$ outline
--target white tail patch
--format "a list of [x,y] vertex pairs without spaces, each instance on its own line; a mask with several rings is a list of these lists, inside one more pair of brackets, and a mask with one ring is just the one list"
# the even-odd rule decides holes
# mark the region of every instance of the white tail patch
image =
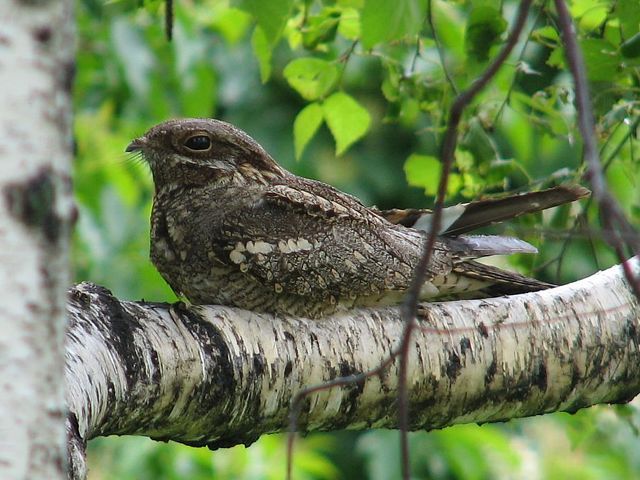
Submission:
[[[460,204],[447,207],[442,209],[441,223],[440,227],[436,233],[439,234],[446,231],[465,211],[465,205]],[[412,228],[423,231],[430,234],[433,217],[433,213],[429,213],[422,215],[417,219]]]

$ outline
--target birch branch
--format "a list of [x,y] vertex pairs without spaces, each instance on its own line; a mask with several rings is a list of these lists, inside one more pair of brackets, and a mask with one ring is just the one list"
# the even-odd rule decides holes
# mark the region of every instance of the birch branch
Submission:
[[[121,302],[101,287],[83,282],[69,293],[66,374],[68,388],[69,428],[77,446],[97,436],[130,434],[214,448],[253,443],[262,434],[287,430],[290,399],[302,388],[376,367],[394,349],[404,328],[397,308],[359,310],[322,321],[273,317],[221,306],[195,306],[178,311],[165,304]],[[434,429],[458,423],[498,421],[556,411],[574,411],[594,404],[627,402],[640,392],[640,311],[638,301],[627,285],[620,265],[578,282],[547,291],[492,299],[424,304],[409,361],[408,381],[411,430]],[[316,431],[396,427],[397,361],[382,374],[357,385],[320,392],[307,398],[299,423],[301,430]],[[73,471],[82,471],[81,447],[72,458]],[[633,260],[628,263],[637,273],[640,262]]]

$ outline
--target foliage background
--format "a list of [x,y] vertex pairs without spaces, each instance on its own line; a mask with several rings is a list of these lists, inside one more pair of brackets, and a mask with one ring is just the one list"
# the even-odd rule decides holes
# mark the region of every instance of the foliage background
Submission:
[[[80,212],[74,243],[75,277],[108,286],[119,298],[173,301],[174,297],[148,260],[148,220],[153,189],[147,167],[122,153],[129,141],[160,121],[177,116],[215,117],[234,123],[257,139],[280,163],[297,174],[320,179],[382,208],[430,206],[439,176],[438,147],[453,97],[475,79],[502,45],[518,1],[337,0],[237,0],[176,1],[173,40],[168,42],[164,33],[164,3],[158,0],[78,0],[78,72],[75,91],[77,156],[75,186]],[[580,181],[583,171],[570,76],[565,72],[561,40],[555,31],[554,12],[549,2],[536,3],[518,48],[488,88],[476,99],[464,116],[448,200],[449,204],[484,195],[538,188],[565,181]],[[640,478],[640,417],[633,404],[622,407],[603,407],[482,426],[464,425],[433,432],[411,434],[413,478]],[[597,132],[610,186],[634,223],[638,224],[639,203],[637,145],[640,39],[640,11],[635,0],[576,0],[569,2],[586,59],[597,119]],[[285,443],[282,435],[270,435],[250,446],[212,452],[135,437],[98,439],[89,444],[90,479],[284,478]],[[597,212],[588,202],[501,226],[498,231],[516,234],[539,246],[541,255],[499,261],[548,281],[569,282],[617,262],[602,240]],[[294,467],[295,479],[392,479],[400,476],[398,432],[370,431],[310,435],[297,443]]]

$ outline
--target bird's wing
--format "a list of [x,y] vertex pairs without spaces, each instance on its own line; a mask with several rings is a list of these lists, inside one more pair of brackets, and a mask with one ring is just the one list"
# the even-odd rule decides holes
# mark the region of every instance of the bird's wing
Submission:
[[[264,285],[272,285],[275,291],[282,291],[308,299],[312,302],[337,302],[348,305],[395,303],[401,300],[402,293],[408,288],[422,249],[423,237],[419,232],[390,224],[355,200],[319,182],[296,180],[261,187],[260,195],[254,195],[236,212],[224,212],[222,224],[214,227],[202,226],[218,232],[211,242],[217,254],[226,264],[254,278]],[[445,274],[453,268],[453,259],[446,244],[438,242],[429,275]],[[242,221],[242,229],[234,224]]]

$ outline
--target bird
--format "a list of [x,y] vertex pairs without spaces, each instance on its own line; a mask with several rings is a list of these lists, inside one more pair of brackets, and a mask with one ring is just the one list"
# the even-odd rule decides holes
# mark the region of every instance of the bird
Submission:
[[[149,165],[155,187],[151,217],[150,259],[177,296],[193,304],[217,304],[263,313],[319,319],[355,308],[397,305],[403,301],[423,251],[433,212],[426,209],[384,210],[366,206],[355,197],[322,182],[297,176],[281,167],[250,135],[229,123],[217,119],[189,118],[168,120],[153,127],[126,146],[126,152],[139,156]],[[478,262],[478,257],[538,252],[532,245],[520,239],[501,236],[468,234],[476,228],[587,197],[589,190],[577,185],[560,185],[552,188],[501,199],[482,200],[446,208],[420,294],[420,302],[455,298],[477,298],[538,291],[555,285]]]

